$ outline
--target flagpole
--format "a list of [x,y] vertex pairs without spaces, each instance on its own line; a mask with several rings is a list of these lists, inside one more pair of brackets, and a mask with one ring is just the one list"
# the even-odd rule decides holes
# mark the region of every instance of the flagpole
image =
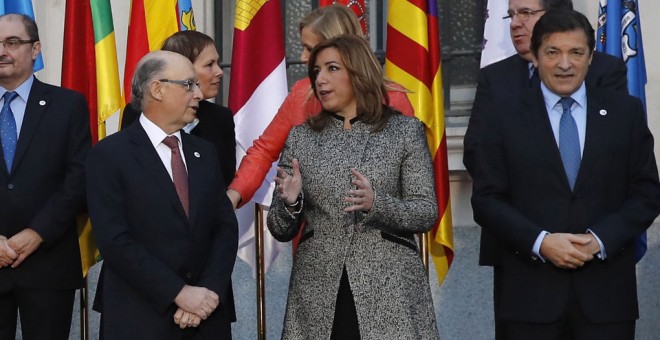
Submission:
[[86,340],[89,338],[88,315],[87,303],[88,297],[88,281],[86,276],[83,280],[83,285],[80,290],[80,328],[81,340]]
[[261,205],[257,203],[255,206],[255,248],[256,270],[257,310],[257,340],[266,340],[265,288],[264,253],[263,217],[263,209]]
[[427,233],[422,233],[418,235],[419,241],[419,250],[423,265],[426,270],[428,276],[429,270],[429,250],[428,241],[430,233],[431,232],[425,232]]

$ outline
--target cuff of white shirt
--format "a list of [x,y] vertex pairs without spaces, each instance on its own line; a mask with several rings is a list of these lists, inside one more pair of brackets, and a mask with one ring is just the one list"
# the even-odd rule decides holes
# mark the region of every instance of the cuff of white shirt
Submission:
[[599,244],[600,252],[594,255],[598,258],[601,260],[605,260],[607,258],[606,251],[604,245],[601,240],[596,234],[596,233],[591,230],[592,229],[587,229],[587,232],[592,234],[595,238]]
[[550,233],[544,230],[540,233],[535,242],[533,246],[532,253],[532,259],[535,260],[539,259],[544,263],[547,261],[542,257],[540,253],[540,249],[542,242],[545,237],[545,236],[549,234]]

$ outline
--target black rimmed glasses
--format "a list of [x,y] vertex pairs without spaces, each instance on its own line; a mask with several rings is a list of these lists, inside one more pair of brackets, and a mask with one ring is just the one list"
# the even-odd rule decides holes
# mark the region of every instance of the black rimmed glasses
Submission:
[[157,80],[161,82],[166,82],[180,85],[185,87],[187,91],[192,92],[194,91],[194,86],[200,87],[199,83],[195,81],[191,80],[180,80],[162,79]]
[[10,38],[0,42],[6,50],[15,50],[24,44],[33,43],[37,41],[38,40],[24,40],[17,38]]
[[521,21],[525,21],[529,20],[531,16],[535,15],[538,13],[545,11],[545,9],[532,10],[528,9],[524,9],[517,11],[509,10],[507,11],[507,15],[502,18],[506,20],[511,19],[515,16],[516,17]]

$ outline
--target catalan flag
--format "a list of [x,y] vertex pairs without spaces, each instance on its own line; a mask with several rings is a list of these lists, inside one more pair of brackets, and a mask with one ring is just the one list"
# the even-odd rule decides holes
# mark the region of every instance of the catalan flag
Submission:
[[130,102],[131,96],[131,80],[138,62],[143,56],[150,52],[161,48],[164,40],[184,27],[191,30],[195,29],[193,12],[190,0],[131,0],[131,14],[129,22],[124,80],[124,95],[126,103]]
[[358,18],[363,31],[366,36],[368,32],[366,21],[366,13],[367,13],[365,4],[363,0],[319,0],[319,6],[322,7],[334,4],[344,5],[352,9]]
[[[0,15],[5,14],[24,14],[34,19],[35,17],[31,0],[0,0]],[[43,58],[42,58],[41,52],[35,61],[33,68],[33,72],[36,72],[44,68]]]
[[387,38],[385,72],[390,79],[412,91],[408,95],[416,116],[426,125],[427,137],[434,164],[435,182],[439,213],[439,219],[430,234],[430,253],[436,268],[439,284],[443,282],[453,260],[453,240],[445,129],[443,91],[442,86],[437,4],[436,0],[390,0],[387,24]]
[[[280,0],[236,0],[236,10],[228,106],[234,113],[237,154],[245,155],[246,150],[252,145],[253,140],[259,137],[275,115],[287,95],[286,71],[284,41],[284,32],[282,21]],[[238,256],[255,270],[256,266],[254,248],[254,215],[255,203],[270,205],[273,188],[272,180],[275,175],[275,163],[259,189],[253,197],[253,202],[249,202],[236,212],[239,223],[239,245]],[[273,238],[264,224],[264,243],[265,271],[274,260],[283,246]]]
[[[628,70],[627,76],[629,94],[640,98],[646,110],[645,87],[647,81],[642,36],[641,24],[639,14],[638,0],[600,0],[596,46],[597,50],[620,58],[625,62]],[[647,249],[647,241],[646,232],[636,239],[636,261],[641,260]]]
[[[85,95],[89,106],[91,131],[94,143],[106,136],[105,121],[113,114],[119,111],[122,105],[120,90],[117,56],[112,14],[109,0],[68,0],[66,4],[62,75],[62,86],[80,92]],[[86,216],[79,219],[79,239],[84,277],[99,257],[99,253],[91,234],[91,226]]]

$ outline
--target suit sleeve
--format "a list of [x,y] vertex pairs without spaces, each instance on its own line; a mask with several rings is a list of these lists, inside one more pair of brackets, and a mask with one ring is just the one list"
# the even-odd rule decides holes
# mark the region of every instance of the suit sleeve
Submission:
[[405,153],[401,161],[400,172],[400,178],[401,196],[399,197],[380,191],[378,187],[374,187],[375,195],[374,203],[371,211],[366,216],[364,222],[382,230],[394,233],[419,233],[428,231],[433,227],[438,215],[432,160],[429,151],[424,126],[418,119],[411,119],[405,125],[405,130],[401,134],[405,139]]
[[[531,253],[535,240],[543,229],[513,207],[510,202],[510,177],[508,173],[502,137],[506,134],[501,123],[497,118],[501,113],[496,112],[481,116],[483,125],[489,128],[481,130],[480,142],[474,148],[473,179],[473,191],[471,200],[475,222],[490,233],[494,235],[521,254],[527,255]],[[498,102],[497,108],[505,104]]]
[[99,143],[89,154],[86,165],[87,173],[88,204],[92,223],[94,236],[104,259],[104,266],[108,266],[125,281],[130,283],[139,293],[151,300],[159,311],[164,312],[173,302],[185,283],[177,274],[164,263],[147,251],[132,235],[129,231],[126,218],[125,195],[122,180],[123,175],[117,167],[116,160],[110,156],[111,152],[107,146]]
[[226,297],[231,287],[231,277],[236,258],[238,247],[238,224],[230,201],[228,197],[225,193],[226,189],[221,179],[221,174],[218,167],[218,182],[221,183],[217,191],[218,199],[220,203],[217,207],[215,226],[211,248],[211,253],[206,263],[199,281],[199,286],[205,287],[215,292],[222,297]]
[[490,106],[491,98],[489,81],[485,72],[482,68],[479,73],[478,83],[475,97],[472,108],[468,126],[464,138],[464,151],[463,162],[469,174],[474,176],[475,158],[476,149],[478,146],[478,140],[481,136],[482,125],[481,116],[483,116],[483,112]]
[[660,211],[660,185],[658,181],[658,173],[654,151],[654,139],[645,121],[643,107],[640,101],[635,99],[635,108],[629,114],[635,118],[629,137],[632,141],[631,145],[628,172],[629,176],[627,180],[628,186],[626,198],[621,208],[616,212],[605,216],[591,228],[603,242],[609,258],[617,255],[636,237],[645,231],[653,222]]
[[44,240],[43,247],[47,248],[56,243],[66,234],[76,216],[83,211],[85,204],[85,159],[91,146],[91,140],[89,122],[89,114],[84,96],[77,94],[66,99],[72,101],[69,114],[61,117],[69,117],[68,130],[68,140],[66,144],[64,178],[61,184],[27,226],[34,229]]

